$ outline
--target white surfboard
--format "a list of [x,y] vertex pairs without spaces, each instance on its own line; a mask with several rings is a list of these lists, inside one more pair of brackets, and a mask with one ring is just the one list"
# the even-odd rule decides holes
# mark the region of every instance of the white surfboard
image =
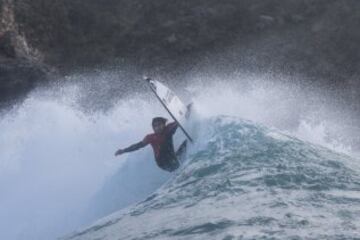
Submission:
[[179,128],[176,132],[174,138],[174,146],[176,151],[182,143],[187,139],[191,142],[193,141],[189,133],[185,128],[186,122],[190,115],[190,108],[185,105],[175,93],[166,86],[158,81],[152,80],[149,78],[145,78],[148,82],[152,91],[153,91],[160,102],[170,115],[173,119],[175,121],[179,124]]

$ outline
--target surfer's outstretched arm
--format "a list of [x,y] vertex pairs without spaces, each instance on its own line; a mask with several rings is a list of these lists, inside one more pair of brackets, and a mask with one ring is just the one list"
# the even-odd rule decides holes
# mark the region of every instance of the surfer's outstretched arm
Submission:
[[141,141],[139,142],[134,144],[124,149],[119,149],[119,150],[115,152],[115,156],[120,155],[124,153],[135,151],[144,147],[148,144],[147,143],[143,141]]

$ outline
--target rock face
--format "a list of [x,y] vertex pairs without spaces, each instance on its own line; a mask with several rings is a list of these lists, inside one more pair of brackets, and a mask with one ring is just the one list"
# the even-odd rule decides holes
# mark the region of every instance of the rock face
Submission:
[[360,38],[359,26],[360,22],[360,2],[356,0],[291,0],[287,1],[273,0],[266,1],[256,0],[228,0],[224,1],[210,0],[176,1],[158,0],[154,1],[134,0],[16,0],[1,0],[0,49],[0,57],[30,62],[34,66],[45,64],[56,68],[62,73],[74,72],[78,69],[101,67],[123,61],[142,69],[165,73],[173,71],[185,72],[198,66],[198,62],[217,54],[216,60],[210,61],[209,66],[213,66],[220,62],[225,62],[223,71],[227,71],[226,66],[232,65],[237,68],[295,74],[300,73],[316,80],[325,79],[326,84],[338,83],[342,86],[355,86],[347,79],[357,79],[360,74],[360,51],[358,45]]
[[42,68],[27,61],[13,60],[1,60],[0,65],[0,75],[1,73],[0,82],[0,107],[7,107],[11,104],[18,100],[22,99],[26,94],[36,86],[41,83],[45,83],[48,77],[47,69]]
[[8,106],[26,95],[26,93],[38,84],[44,83],[49,76],[49,68],[42,64],[41,56],[39,52],[29,46],[25,37],[21,35],[15,20],[13,1],[9,0],[1,1],[0,9],[1,13],[0,22],[0,98],[0,108]]
[[[213,0],[175,1],[171,3],[165,0],[148,1],[136,0],[90,0],[85,2],[80,0],[49,1],[43,0],[18,0],[15,6],[15,15],[20,28],[32,45],[43,52],[47,62],[68,69],[74,66],[92,66],[111,62],[116,58],[131,59],[138,64],[146,66],[173,61],[179,62],[190,55],[201,56],[205,53],[216,51],[230,46],[243,45],[250,41],[257,41],[259,50],[269,53],[274,47],[278,50],[287,49],[281,56],[271,56],[273,61],[288,62],[313,61],[318,60],[337,67],[339,71],[343,71],[342,67],[358,59],[356,45],[360,38],[358,31],[360,3],[355,0],[326,1],[322,0],[281,1],[277,0],[263,1],[244,0],[240,1],[236,0],[219,1]],[[279,36],[278,45],[267,48],[268,40],[274,36]],[[351,70],[356,70],[355,65]]]

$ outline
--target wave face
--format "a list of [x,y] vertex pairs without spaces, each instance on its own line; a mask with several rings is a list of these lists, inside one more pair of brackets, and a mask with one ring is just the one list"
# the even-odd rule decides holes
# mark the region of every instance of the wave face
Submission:
[[198,144],[189,149],[187,160],[180,170],[160,188],[143,201],[129,207],[98,221],[90,227],[65,238],[74,240],[89,239],[105,240],[116,239],[222,239],[226,240],[235,239],[351,239],[360,238],[360,170],[356,160],[346,155],[337,153],[323,147],[311,144],[259,125],[233,117],[221,116],[202,121],[198,136]]

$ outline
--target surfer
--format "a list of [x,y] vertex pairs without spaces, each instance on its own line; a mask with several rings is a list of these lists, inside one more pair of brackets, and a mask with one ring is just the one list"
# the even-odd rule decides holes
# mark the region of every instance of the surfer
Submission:
[[179,166],[178,156],[182,154],[186,146],[186,141],[180,146],[179,150],[175,154],[172,138],[178,128],[178,124],[176,122],[172,122],[166,125],[167,119],[162,117],[155,117],[152,121],[152,126],[154,133],[146,135],[143,140],[128,147],[123,149],[120,149],[115,152],[115,156],[121,155],[121,154],[138,150],[150,144],[152,146],[154,153],[156,162],[159,167],[164,170],[171,172],[177,169]]

